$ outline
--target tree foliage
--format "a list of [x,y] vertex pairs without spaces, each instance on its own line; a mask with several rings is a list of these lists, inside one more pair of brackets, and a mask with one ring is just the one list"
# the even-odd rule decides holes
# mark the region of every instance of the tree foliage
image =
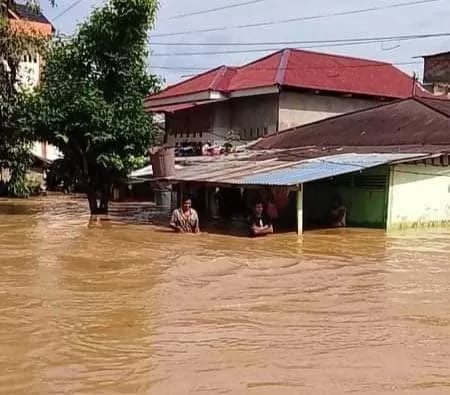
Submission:
[[147,36],[154,23],[158,5],[156,0],[110,0],[107,4],[93,12],[87,22],[83,23],[73,38],[55,41],[47,58],[41,85],[29,104],[32,125],[40,138],[56,146],[64,156],[64,163],[60,166],[66,170],[66,177],[82,185],[87,194],[92,214],[107,212],[111,187],[127,175],[134,166],[137,157],[144,155],[151,143],[154,128],[151,117],[144,111],[144,96],[158,88],[159,80],[147,72]]

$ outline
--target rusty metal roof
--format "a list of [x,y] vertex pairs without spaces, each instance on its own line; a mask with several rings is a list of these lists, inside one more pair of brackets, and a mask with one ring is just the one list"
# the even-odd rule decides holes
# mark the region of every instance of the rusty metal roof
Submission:
[[236,161],[212,163],[200,165],[189,166],[177,172],[175,176],[168,180],[176,182],[198,182],[219,185],[233,185],[237,186],[260,185],[292,186],[304,183],[359,171],[399,161],[415,160],[427,156],[423,154],[384,153],[356,154],[349,154],[335,155],[294,162],[281,161],[276,158],[260,161]]
[[371,146],[372,152],[376,152],[376,146],[437,145],[450,145],[450,114],[445,113],[450,105],[450,101],[407,99],[368,109],[338,116],[294,128],[263,138],[251,148],[256,149],[287,149],[304,147]]

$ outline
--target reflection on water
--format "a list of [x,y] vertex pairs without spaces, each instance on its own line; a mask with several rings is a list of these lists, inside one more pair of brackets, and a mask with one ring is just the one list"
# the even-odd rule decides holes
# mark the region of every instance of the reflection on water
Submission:
[[257,240],[211,234],[196,236],[168,234],[164,229],[148,225],[149,221],[162,216],[146,205],[116,206],[111,220],[89,225],[84,200],[44,200],[24,202],[0,201],[0,394],[346,394],[450,394],[450,231],[418,231],[386,236],[380,231],[336,230],[307,233],[302,244],[292,234]]

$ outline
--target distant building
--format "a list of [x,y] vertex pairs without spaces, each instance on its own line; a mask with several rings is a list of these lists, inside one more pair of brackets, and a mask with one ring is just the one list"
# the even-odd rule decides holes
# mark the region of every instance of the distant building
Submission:
[[[12,29],[30,34],[41,35],[45,37],[49,37],[53,34],[54,30],[53,26],[41,12],[33,10],[29,7],[23,4],[14,3],[8,11],[9,21]],[[22,56],[18,71],[19,89],[33,89],[39,85],[44,59],[35,48],[29,48]],[[45,142],[35,142],[33,146],[33,153],[40,158],[52,160],[57,158],[61,155],[55,147]]]
[[206,202],[205,219],[214,212],[216,191],[234,191],[239,196],[224,202],[243,217],[247,210],[242,211],[244,196],[268,196],[268,190],[272,195],[272,202],[277,207],[279,219],[286,220],[290,230],[296,229],[300,235],[304,229],[314,229],[331,226],[329,212],[333,196],[340,196],[346,209],[346,225],[352,227],[370,227],[391,230],[414,227],[450,226],[450,100],[422,98],[415,97],[391,102],[372,108],[328,118],[311,124],[300,126],[260,139],[244,157],[200,162],[187,165],[165,180],[174,184],[179,194],[188,193],[196,199],[196,205]]
[[409,97],[413,95],[429,94],[409,76],[388,63],[371,60],[291,49],[285,49],[240,67],[221,66],[171,86],[156,94],[149,96],[146,101],[146,107],[149,112],[165,114],[168,141],[173,143],[194,142],[224,142],[231,133],[244,141],[250,141],[288,128],[310,123],[333,116],[376,106],[383,102]]
[[431,92],[436,95],[446,95],[450,97],[450,51],[446,52],[423,56],[424,60],[424,86]]

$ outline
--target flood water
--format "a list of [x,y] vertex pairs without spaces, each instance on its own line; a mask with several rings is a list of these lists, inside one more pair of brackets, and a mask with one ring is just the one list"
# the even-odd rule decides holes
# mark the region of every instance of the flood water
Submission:
[[172,234],[148,224],[156,213],[147,205],[116,206],[112,221],[89,225],[85,201],[51,199],[39,201],[0,201],[0,394],[30,395],[35,394],[311,394],[450,394],[450,231],[410,231],[387,236],[382,231],[348,230],[315,231],[306,234],[301,244],[293,234],[257,240],[213,234],[194,236]]

